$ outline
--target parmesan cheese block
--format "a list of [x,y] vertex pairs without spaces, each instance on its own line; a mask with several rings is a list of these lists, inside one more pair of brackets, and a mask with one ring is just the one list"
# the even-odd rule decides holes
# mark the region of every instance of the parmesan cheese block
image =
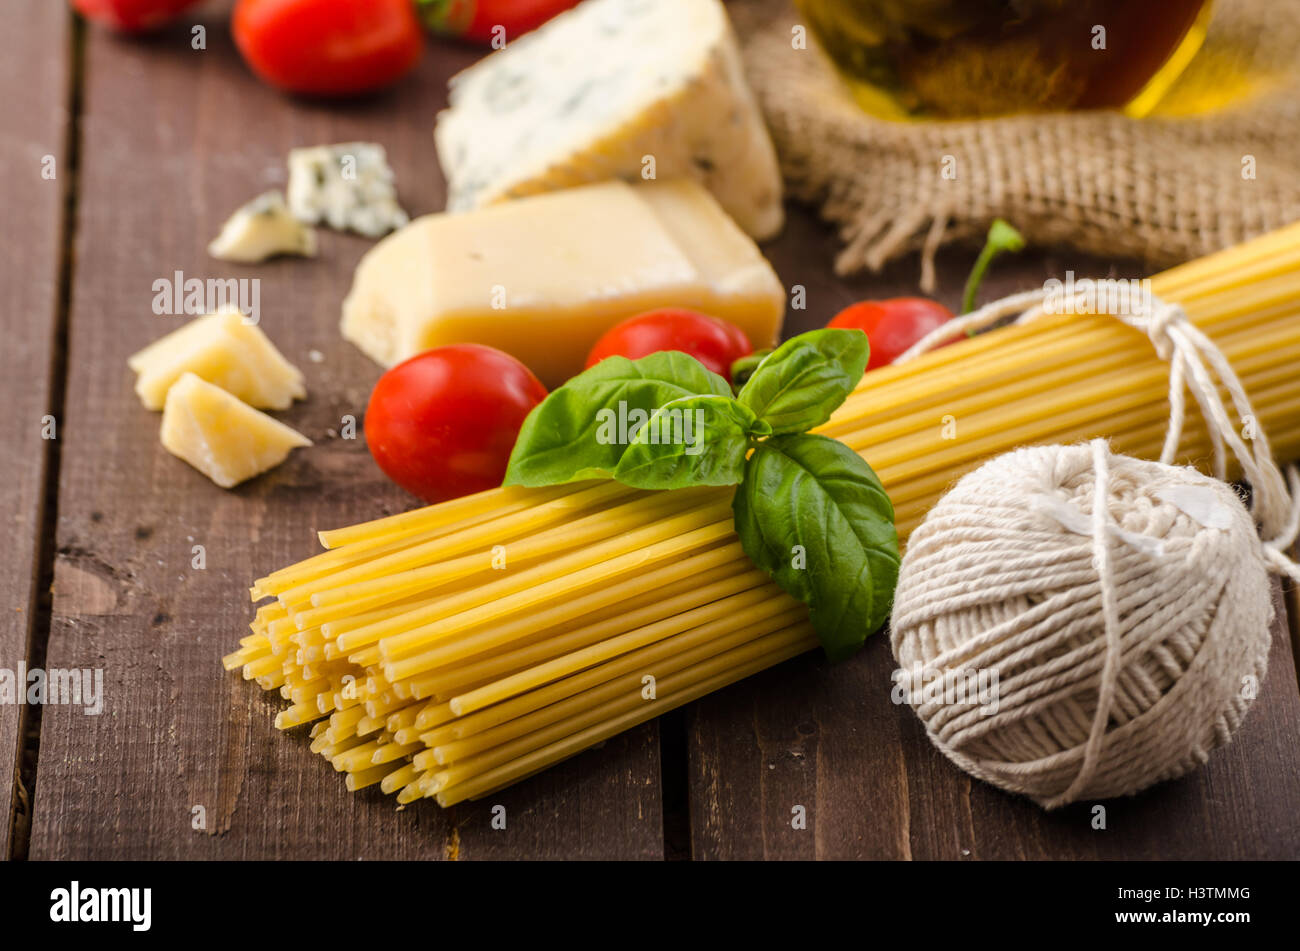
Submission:
[[452,78],[449,109],[439,115],[435,134],[440,163],[449,183],[448,211],[461,211],[512,198],[614,178],[640,180],[691,177],[705,185],[744,230],[760,241],[776,234],[782,226],[781,182],[774,150],[742,70],[736,39],[720,0],[588,0]]
[[311,441],[291,428],[247,405],[222,389],[187,372],[168,390],[161,426],[161,442],[167,450],[200,471],[220,487],[230,488],[281,463],[294,448],[311,445]]
[[756,348],[775,345],[786,303],[782,285],[763,255],[699,184],[686,180],[631,186],[619,180],[528,198],[465,214],[424,216],[381,242],[362,259],[343,309],[342,334],[386,367],[435,346],[468,342],[490,345],[516,356],[551,387],[580,371],[595,340],[619,321],[647,310],[669,306],[697,309],[741,326]]
[[138,374],[135,389],[146,409],[162,409],[170,387],[185,373],[192,373],[255,407],[285,409],[296,399],[304,398],[306,394],[302,373],[284,358],[259,327],[246,321],[238,311],[224,311],[196,319],[131,356],[127,365]]

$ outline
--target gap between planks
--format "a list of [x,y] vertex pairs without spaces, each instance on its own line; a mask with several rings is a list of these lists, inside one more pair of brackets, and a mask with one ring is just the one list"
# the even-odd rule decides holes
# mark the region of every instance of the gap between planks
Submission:
[[[84,77],[85,21],[70,14],[67,28],[66,115],[59,159],[64,170],[57,228],[59,254],[46,406],[56,425],[61,425],[67,390],[67,349],[72,283],[80,158],[80,122]],[[38,513],[32,619],[25,653],[29,670],[44,666],[52,622],[52,589],[57,532],[61,441],[57,438],[44,441],[43,479]],[[38,770],[42,706],[27,703],[20,708],[8,858],[15,861],[26,860],[30,844],[31,820]]]

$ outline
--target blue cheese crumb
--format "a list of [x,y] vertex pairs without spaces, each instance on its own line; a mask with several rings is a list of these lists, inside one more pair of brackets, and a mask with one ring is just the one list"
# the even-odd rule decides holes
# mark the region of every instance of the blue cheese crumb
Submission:
[[314,257],[317,253],[316,234],[290,214],[281,191],[267,191],[237,209],[225,224],[219,234],[208,246],[208,252],[213,258],[240,263],[258,263],[278,255],[295,255]]
[[288,207],[293,216],[304,223],[322,224],[339,231],[350,230],[369,237],[379,237],[408,223],[410,218],[397,202],[394,178],[383,147],[372,143],[355,142],[295,149],[289,153]]

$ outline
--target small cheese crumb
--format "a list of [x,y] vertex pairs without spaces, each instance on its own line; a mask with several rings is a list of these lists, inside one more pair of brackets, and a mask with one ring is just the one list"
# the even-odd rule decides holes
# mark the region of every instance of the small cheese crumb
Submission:
[[315,233],[290,214],[282,194],[278,191],[269,191],[255,198],[237,210],[226,223],[219,234],[208,246],[208,252],[213,258],[240,263],[257,263],[278,255],[316,256],[318,247]]
[[313,224],[323,223],[336,230],[350,230],[369,237],[379,237],[408,223],[410,218],[397,202],[394,177],[382,146],[372,143],[355,142],[295,149],[289,153],[288,207],[293,216],[304,223]]

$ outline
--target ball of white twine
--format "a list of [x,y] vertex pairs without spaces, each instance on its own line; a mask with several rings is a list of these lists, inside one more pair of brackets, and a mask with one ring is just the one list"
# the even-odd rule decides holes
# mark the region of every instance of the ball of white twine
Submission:
[[[968,773],[1049,807],[1133,793],[1198,766],[1237,729],[1265,674],[1273,613],[1270,571],[1300,579],[1300,569],[1284,555],[1300,530],[1300,481],[1293,469],[1289,491],[1262,434],[1248,447],[1236,432],[1214,379],[1220,380],[1240,418],[1253,415],[1247,394],[1223,355],[1177,306],[1153,298],[1149,309],[1117,318],[1147,333],[1171,367],[1171,428],[1160,463],[1111,454],[1106,443],[1026,448],[1001,456],[961,479],[935,506],[910,538],[900,573],[892,619],[891,646],[902,672],[913,672],[911,703],[938,748]],[[1191,390],[1212,434],[1217,479],[1173,464],[1185,415],[1184,386]],[[1035,303],[1021,321],[1043,316],[1042,291],[1007,298],[955,321],[904,355],[907,360],[971,327],[983,327]],[[1238,458],[1253,490],[1251,512],[1224,481],[1228,449]],[[938,678],[994,684],[994,697],[920,689]]]

